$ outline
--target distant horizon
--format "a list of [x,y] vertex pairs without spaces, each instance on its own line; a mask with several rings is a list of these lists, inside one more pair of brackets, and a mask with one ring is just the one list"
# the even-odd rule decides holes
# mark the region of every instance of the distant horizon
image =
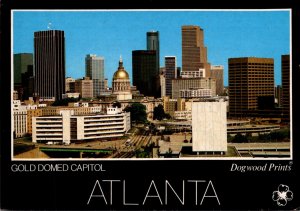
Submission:
[[85,57],[89,54],[95,54],[100,57],[104,57],[104,71],[110,87],[113,74],[117,69],[120,55],[122,55],[124,67],[129,74],[132,85],[132,50],[146,50],[146,33],[152,31],[158,31],[160,44],[160,67],[164,67],[164,56],[176,56],[177,66],[182,67],[181,36],[181,26],[186,25],[196,25],[204,30],[204,43],[207,48],[208,62],[212,65],[224,65],[224,86],[228,86],[228,59],[242,57],[274,58],[274,78],[275,86],[281,85],[281,55],[291,54],[290,21],[290,10],[265,10],[211,11],[207,10],[165,11],[146,11],[142,10],[122,11],[81,10],[77,11],[22,11],[14,10],[12,14],[13,34],[13,54],[24,53],[33,53],[33,40],[34,32],[50,30],[61,30],[65,32],[66,52],[66,77],[77,79],[85,76]]

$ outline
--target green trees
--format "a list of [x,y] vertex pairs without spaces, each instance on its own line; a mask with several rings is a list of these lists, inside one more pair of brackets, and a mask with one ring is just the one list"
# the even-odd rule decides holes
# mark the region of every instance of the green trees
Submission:
[[251,134],[247,134],[245,135],[241,134],[237,134],[233,137],[232,138],[229,134],[227,137],[228,142],[239,143],[263,142],[276,142],[289,141],[290,139],[290,130],[288,129],[281,129],[279,130],[273,131],[269,133],[264,134],[260,134],[257,136],[251,136]]
[[243,135],[239,133],[237,134],[236,134],[232,141],[232,142],[237,143],[247,143],[248,141],[248,140],[247,136]]
[[161,120],[165,118],[168,119],[172,118],[171,117],[167,112],[166,114],[163,107],[160,103],[158,106],[154,108],[153,117],[154,120]]
[[124,111],[129,112],[130,112],[131,118],[131,122],[134,123],[146,123],[147,121],[147,119],[146,106],[140,103],[133,103],[125,108]]
[[114,107],[121,108],[121,103],[119,101],[115,101],[115,103],[114,101],[112,106]]

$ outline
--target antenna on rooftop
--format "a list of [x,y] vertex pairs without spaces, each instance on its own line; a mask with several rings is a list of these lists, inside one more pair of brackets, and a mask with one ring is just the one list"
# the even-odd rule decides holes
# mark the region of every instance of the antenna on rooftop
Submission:
[[52,23],[50,21],[47,26],[47,29],[51,30],[52,28]]

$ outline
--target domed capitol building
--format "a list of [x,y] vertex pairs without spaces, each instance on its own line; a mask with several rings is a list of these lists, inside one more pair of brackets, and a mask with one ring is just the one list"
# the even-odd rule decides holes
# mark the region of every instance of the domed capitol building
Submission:
[[127,72],[124,68],[122,58],[120,57],[118,70],[114,73],[112,83],[112,94],[116,95],[117,96],[117,100],[128,100],[132,99],[132,95],[131,91],[129,74]]

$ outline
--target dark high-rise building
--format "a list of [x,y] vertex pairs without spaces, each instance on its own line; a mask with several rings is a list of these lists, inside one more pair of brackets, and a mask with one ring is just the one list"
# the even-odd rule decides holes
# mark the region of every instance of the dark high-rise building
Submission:
[[22,88],[22,92],[18,94],[21,94],[21,96],[19,96],[19,99],[24,100],[28,99],[28,98],[33,96],[34,90],[34,78],[33,69],[33,65],[28,65],[28,67],[27,72],[23,73],[22,74],[21,79],[22,77],[22,82],[21,86]]
[[178,78],[177,77],[177,72],[176,61],[176,57],[174,56],[165,56],[165,86],[166,90],[165,92],[166,96],[172,97],[172,79]]
[[156,67],[159,72],[160,64],[160,55],[159,38],[159,32],[157,31],[150,31],[152,32],[147,32],[147,50],[155,50],[156,52]]
[[210,65],[207,61],[207,49],[204,44],[204,31],[198,26],[182,26],[182,71],[192,71],[194,72],[199,71],[200,67],[205,69],[205,77],[210,77]]
[[20,85],[22,81],[22,74],[28,72],[29,65],[33,65],[33,54],[31,53],[21,53],[17,54],[14,54],[14,84],[16,85]]
[[65,42],[64,31],[56,30],[50,30],[46,31],[39,31],[34,33],[34,67],[35,81],[35,95],[40,97],[40,99],[51,99],[60,100],[65,92]]
[[[14,88],[18,93],[18,99],[24,100],[27,99],[30,94],[29,91],[28,86],[32,85],[28,82],[32,79],[28,79],[33,76],[33,70],[32,72],[33,62],[33,54],[31,53],[20,53],[18,54],[14,54],[14,67],[13,65],[14,73]],[[31,89],[31,93],[32,95],[32,91]]]
[[156,51],[146,50],[134,50],[136,51],[132,51],[132,67],[133,85],[136,86],[140,93],[145,95],[146,96],[153,96],[157,97],[161,95],[160,94],[159,85],[156,83],[160,81],[157,79],[159,75],[159,70],[157,70],[156,65]]
[[290,119],[290,55],[282,55],[281,58],[282,84],[282,105],[283,113],[285,121],[289,121]]
[[269,108],[272,101],[274,105],[274,60],[271,58],[264,58],[247,57],[243,58],[230,58],[228,62],[229,66],[229,115],[233,117],[241,117],[246,116],[248,111],[250,112],[259,109],[259,104],[261,105],[265,104]]
[[177,78],[181,77],[181,67],[177,67],[177,71],[176,69],[177,73],[175,74],[177,74]]

